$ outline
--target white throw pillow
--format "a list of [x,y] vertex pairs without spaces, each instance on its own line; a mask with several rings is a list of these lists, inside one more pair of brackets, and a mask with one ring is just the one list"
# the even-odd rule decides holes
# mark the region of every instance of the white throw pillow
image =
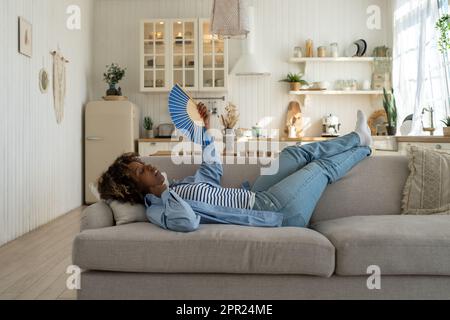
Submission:
[[141,222],[148,222],[146,215],[146,210],[145,206],[140,204],[134,205],[127,203],[122,203],[118,201],[113,201],[109,204],[113,212],[114,218],[116,225],[121,225],[134,223]]
[[[129,203],[122,203],[118,201],[112,201],[108,203],[111,208],[113,212],[114,218],[116,225],[121,225],[142,222],[148,222],[148,219],[146,215],[146,207],[142,204],[132,205]],[[169,188],[169,183],[167,175],[165,172],[160,173],[164,176],[165,180],[164,184]]]
[[98,189],[97,185],[93,183],[90,183],[89,186],[91,192],[96,199],[97,201],[101,201],[101,197],[99,192]]

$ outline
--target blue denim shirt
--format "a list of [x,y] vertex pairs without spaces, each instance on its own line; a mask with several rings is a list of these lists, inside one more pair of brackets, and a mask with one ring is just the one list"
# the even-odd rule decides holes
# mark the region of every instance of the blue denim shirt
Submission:
[[[258,227],[280,227],[284,216],[280,213],[230,208],[210,205],[202,202],[184,200],[173,191],[168,188],[160,198],[150,194],[145,196],[146,214],[150,222],[165,229],[180,232],[191,232],[197,230],[200,224],[228,224]],[[199,169],[194,176],[188,177],[180,181],[172,183],[171,187],[181,184],[209,183],[220,188],[220,182],[223,175],[223,168],[220,159],[213,143],[203,149],[203,162]]]

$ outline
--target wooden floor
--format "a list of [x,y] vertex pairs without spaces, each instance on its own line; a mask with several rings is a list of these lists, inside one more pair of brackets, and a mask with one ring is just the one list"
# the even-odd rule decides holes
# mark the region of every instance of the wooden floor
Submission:
[[18,239],[0,247],[0,300],[71,300],[76,298],[76,292],[66,289],[66,281],[68,276],[65,272],[67,268],[71,264],[72,244],[75,235],[79,233],[81,213],[84,208],[79,208],[32,232]]

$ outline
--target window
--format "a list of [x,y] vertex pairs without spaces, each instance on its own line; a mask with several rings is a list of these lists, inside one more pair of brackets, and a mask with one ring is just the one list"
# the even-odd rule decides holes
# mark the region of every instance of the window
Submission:
[[442,13],[448,11],[448,2],[441,0],[396,0],[394,10],[394,62],[393,79],[399,111],[399,125],[410,114],[414,115],[412,135],[423,135],[422,125],[428,127],[426,118],[422,117],[422,112],[424,108],[434,107],[434,125],[438,130],[437,135],[442,132],[442,124],[439,120],[444,118],[449,112],[449,90],[448,86],[450,70],[449,57],[442,55],[438,49],[437,42],[439,35],[434,26]]

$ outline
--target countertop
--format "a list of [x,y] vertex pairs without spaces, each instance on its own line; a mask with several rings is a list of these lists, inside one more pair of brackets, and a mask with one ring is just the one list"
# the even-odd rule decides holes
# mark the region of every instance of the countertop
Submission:
[[[450,143],[450,137],[438,136],[397,136],[393,137],[381,136],[375,136],[374,139],[378,141],[395,139],[399,142],[405,142],[428,143]],[[282,137],[277,141],[284,142],[314,142],[327,141],[333,138],[319,137],[308,137],[293,139]],[[157,138],[149,139],[143,138],[138,140],[138,142],[161,143],[177,142],[182,141],[182,137],[178,140],[167,138]],[[267,138],[262,138],[258,139],[254,138],[237,138],[241,141],[276,141],[275,139]]]
[[[330,139],[332,138],[316,137],[308,137],[293,139],[283,137],[278,139],[278,141],[283,142],[314,142],[325,141]],[[182,137],[177,140],[178,139],[164,138],[142,138],[137,141],[139,142],[160,143],[166,143],[183,141]],[[238,138],[239,141],[276,141],[275,139],[269,138]]]

